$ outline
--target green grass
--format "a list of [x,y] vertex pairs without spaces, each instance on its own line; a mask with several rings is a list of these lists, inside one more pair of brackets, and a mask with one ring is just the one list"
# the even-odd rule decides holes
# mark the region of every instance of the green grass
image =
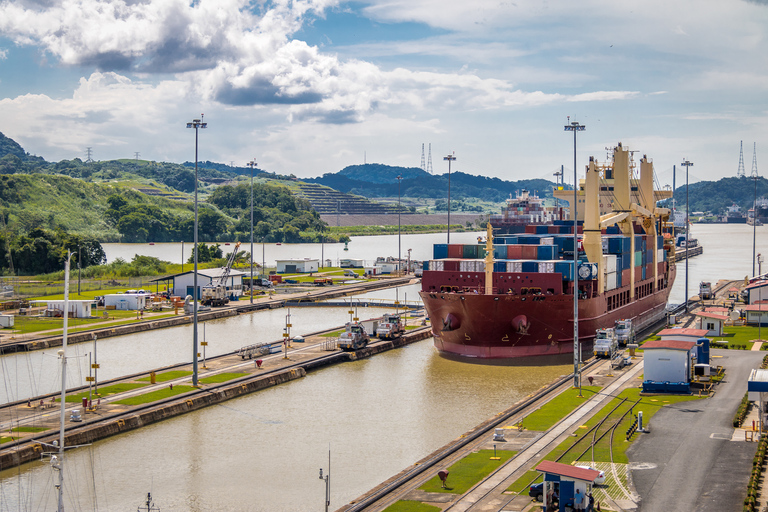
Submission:
[[173,389],[165,388],[159,390],[114,402],[115,403],[125,405],[139,405],[156,401],[185,393],[197,389],[191,386],[181,385],[173,386]]
[[584,403],[601,389],[596,386],[587,386],[582,388],[582,393],[583,397],[578,397],[579,390],[574,388],[565,391],[523,419],[523,425],[527,430],[542,431],[546,431],[577,407]]
[[448,469],[447,488],[442,488],[442,484],[437,474],[419,489],[429,492],[463,494],[497,468],[512,457],[517,452],[511,451],[497,451],[497,455],[501,460],[490,460],[494,455],[494,450],[481,450],[468,455],[454,464]]
[[401,500],[385,508],[383,512],[439,512],[441,509],[435,506],[426,504],[420,502],[407,500]]
[[0,436],[0,444],[3,444],[9,442],[15,441],[19,438],[17,438],[6,436]]
[[[105,397],[105,396],[117,394],[139,388],[147,385],[148,384],[132,383],[121,383],[99,388],[99,395],[93,395],[93,398]],[[88,398],[90,392],[86,391],[75,394],[68,394],[66,397],[66,403],[75,402],[77,403],[82,402],[82,398]],[[61,399],[58,398],[55,400],[59,401]]]
[[11,432],[20,432],[33,433],[42,432],[48,430],[50,430],[46,427],[33,427],[19,426],[21,427],[16,427],[11,429]]
[[[173,380],[191,375],[194,372],[182,370],[174,370],[161,373],[156,375],[155,380],[157,382],[163,382]],[[135,380],[146,382],[150,382],[152,378],[148,377],[144,377]]]
[[534,483],[542,482],[543,478],[542,473],[532,470],[527,472],[513,483],[506,491],[514,492],[518,494],[527,494],[530,486]]
[[[103,327],[112,327],[129,324],[139,321],[136,317],[136,311],[108,310],[109,319],[102,318],[103,310],[98,310],[98,316],[87,319],[79,318],[70,318],[68,324],[68,330],[70,334],[80,331]],[[28,334],[46,331],[46,335],[63,334],[63,318],[24,316],[16,316],[14,322],[14,330],[19,334]],[[157,320],[174,316],[173,311],[163,314],[159,314],[149,317],[146,313],[142,321],[151,320]]]
[[212,375],[212,376],[199,379],[199,382],[203,384],[208,384],[221,383],[230,380],[245,376],[248,373],[222,373],[220,374]]
[[341,330],[334,331],[320,335],[323,337],[336,337],[340,336],[341,333],[345,332],[345,329],[339,329]]

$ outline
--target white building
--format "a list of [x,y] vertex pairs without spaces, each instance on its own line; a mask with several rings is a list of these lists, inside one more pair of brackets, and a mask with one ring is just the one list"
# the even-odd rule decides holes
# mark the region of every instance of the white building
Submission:
[[276,272],[280,274],[283,273],[304,273],[317,272],[319,269],[319,259],[314,259],[306,258],[304,259],[296,259],[276,260]]
[[[171,276],[172,282],[171,289],[174,296],[183,297],[190,296],[195,297],[194,292],[194,270]],[[231,297],[238,297],[242,295],[243,277],[247,273],[231,268],[226,283],[226,287],[229,292]],[[201,289],[206,286],[211,284],[213,280],[221,277],[224,271],[224,267],[219,268],[205,269],[198,269],[198,289],[197,298],[201,298]],[[250,271],[247,275],[250,277]]]
[[113,307],[117,310],[141,310],[146,307],[150,296],[149,294],[129,294],[112,294],[104,296],[104,301],[105,307],[110,309]]
[[723,314],[722,312],[704,311],[705,312],[696,313],[696,326],[698,330],[707,330],[705,336],[722,336],[725,323],[729,318],[727,314]]
[[[664,341],[678,340],[683,341],[691,341],[696,342],[699,338],[706,337],[708,332],[706,329],[680,328],[672,328],[668,329],[665,329],[656,334]],[[646,347],[644,344],[642,348]]]
[[[72,317],[77,318],[87,318],[91,317],[93,300],[69,300],[68,305],[68,310]],[[64,300],[49,300],[47,303],[47,316],[63,316],[64,304]]]
[[757,304],[755,305],[746,306],[742,308],[746,315],[746,325],[753,325],[768,326],[768,304]]
[[399,262],[393,261],[389,262],[377,262],[375,266],[380,268],[379,274],[389,274],[397,272],[399,270],[400,266]]
[[695,351],[696,341],[664,340],[652,340],[640,345],[644,352],[644,381],[677,383],[690,381],[691,363]]
[[364,259],[346,258],[341,258],[339,265],[342,268],[364,268]]
[[753,283],[743,289],[743,293],[746,295],[745,300],[747,304],[752,305],[756,304],[760,301],[768,301],[768,280],[762,280]]

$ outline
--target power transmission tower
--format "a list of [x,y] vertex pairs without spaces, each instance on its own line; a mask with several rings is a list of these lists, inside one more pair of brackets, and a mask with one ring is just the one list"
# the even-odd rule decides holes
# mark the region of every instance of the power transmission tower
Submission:
[[756,143],[753,143],[753,156],[752,167],[751,176],[753,177],[757,177],[758,175],[757,163],[756,156]]
[[91,147],[87,147],[86,151],[86,155],[87,157],[85,163],[93,163],[94,161],[92,158],[92,149]]
[[739,164],[737,172],[737,177],[745,177],[745,169],[743,155],[743,141],[740,141],[740,149]]
[[134,153],[136,162],[138,163],[139,158],[140,154],[139,152],[136,152]]
[[428,157],[428,161],[426,171],[431,174],[433,173],[432,159],[431,152],[431,143],[429,143]]
[[422,147],[421,158],[420,168],[425,171],[426,171],[425,157],[425,145],[426,144],[422,143]]

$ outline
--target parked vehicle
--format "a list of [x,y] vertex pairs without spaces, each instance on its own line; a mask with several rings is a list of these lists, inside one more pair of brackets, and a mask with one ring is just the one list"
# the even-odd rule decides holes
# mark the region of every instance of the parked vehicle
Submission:
[[540,502],[543,501],[543,483],[532,484],[529,488],[529,496]]
[[377,336],[381,339],[392,339],[401,337],[404,333],[404,328],[402,324],[400,315],[390,314],[386,314],[382,316],[382,321],[379,325],[377,331]]
[[594,344],[594,351],[595,357],[612,359],[618,350],[618,344],[615,333],[614,328],[608,328],[606,329],[598,329],[596,332],[596,336]]
[[577,465],[576,467],[583,469],[587,469],[600,472],[599,473],[599,475],[593,482],[594,485],[601,485],[605,483],[605,473],[602,471],[590,466],[584,465]]
[[699,291],[699,296],[701,300],[710,300],[714,298],[713,295],[711,282],[705,282],[701,281]]
[[631,319],[622,319],[616,321],[615,324],[614,329],[619,347],[625,347],[626,345],[635,343],[635,330]]
[[362,324],[356,323],[347,323],[345,332],[340,335],[339,340],[339,348],[345,351],[351,351],[360,349],[366,347],[370,340],[369,336]]

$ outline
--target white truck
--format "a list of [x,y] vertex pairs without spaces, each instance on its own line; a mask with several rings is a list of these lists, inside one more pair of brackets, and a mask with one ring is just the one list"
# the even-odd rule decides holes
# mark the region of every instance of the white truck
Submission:
[[618,351],[618,344],[615,332],[613,328],[608,328],[604,329],[599,329],[596,331],[596,335],[594,343],[594,351],[595,357],[612,359]]
[[379,325],[377,331],[377,336],[381,339],[392,339],[401,337],[404,333],[404,328],[402,324],[400,315],[392,314],[386,314],[382,316],[382,321]]
[[622,319],[616,321],[615,324],[614,329],[619,347],[625,347],[629,344],[635,343],[635,331],[631,319]]
[[341,333],[338,343],[340,349],[347,351],[354,351],[366,347],[370,339],[368,334],[363,326],[359,323],[355,322],[356,323],[347,323],[346,326],[345,332]]

